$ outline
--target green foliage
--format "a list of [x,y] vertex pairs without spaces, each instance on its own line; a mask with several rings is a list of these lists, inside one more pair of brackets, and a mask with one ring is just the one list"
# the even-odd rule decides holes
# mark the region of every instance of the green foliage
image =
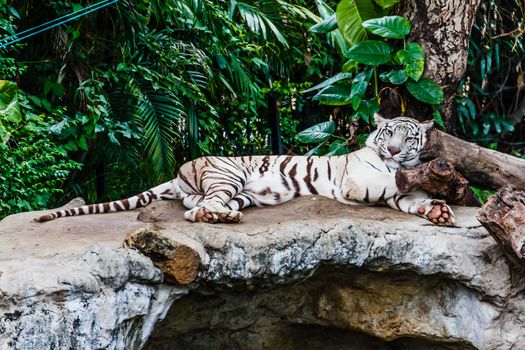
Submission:
[[[312,103],[298,92],[327,74],[340,59],[332,51],[346,49],[341,35],[330,34],[334,41],[305,37],[304,32],[313,25],[332,15],[327,5],[319,0],[313,6],[305,0],[267,1],[234,1],[188,0],[132,1],[124,0],[101,11],[96,12],[15,46],[0,52],[0,74],[17,78],[23,89],[29,93],[27,102],[36,112],[54,116],[47,128],[60,150],[84,165],[81,172],[74,172],[64,189],[68,196],[81,195],[94,202],[126,196],[172,177],[182,162],[207,154],[230,155],[265,153],[269,151],[267,112],[268,94],[276,94],[281,119],[283,143],[291,152],[305,149],[294,140],[303,113],[308,113],[308,118],[318,118],[316,113],[309,113]],[[1,8],[0,29],[7,33],[15,33],[17,25],[26,29],[97,1],[8,2],[0,0],[6,6]],[[321,9],[322,16],[315,15],[312,10]]]
[[470,186],[470,188],[475,195],[479,200],[483,204],[487,202],[488,198],[492,195],[496,193],[496,191],[492,190],[487,190],[481,189],[474,187]]
[[[376,40],[363,40],[352,46],[344,55],[351,60],[350,61],[362,64],[374,66],[376,73],[380,65],[394,65],[395,69],[384,72],[380,75],[382,80],[397,85],[406,84],[408,91],[416,98],[426,103],[433,104],[440,104],[443,98],[443,93],[441,88],[435,83],[427,79],[420,81],[424,68],[425,57],[422,49],[418,43],[404,43],[404,48],[397,50],[393,56],[392,53],[394,50],[390,44],[384,41]],[[387,16],[366,21],[363,25],[366,29],[371,31],[375,34],[387,38],[396,38],[403,39],[410,31],[410,25],[407,20],[397,16]],[[354,83],[354,88],[359,88],[359,93],[354,93],[354,95],[362,95],[362,87]],[[357,103],[353,101],[354,110],[358,107]],[[377,86],[377,78],[374,85]],[[343,86],[340,82],[339,86]]]
[[525,57],[525,34],[522,29],[525,12],[524,2],[517,0],[508,1],[496,0],[481,2],[469,40],[469,47],[466,73],[459,85],[456,101],[457,119],[457,131],[462,138],[518,156],[525,154],[525,123],[523,123],[523,111],[525,107],[525,101],[523,93],[523,84],[525,80],[525,74],[523,68],[523,57]]
[[[378,36],[387,39],[396,39],[403,40],[401,48],[397,49],[393,40],[373,40],[365,39],[365,35],[357,35],[351,40],[358,41],[344,54],[349,60],[343,66],[344,72],[338,74],[305,91],[309,92],[321,89],[312,99],[326,105],[343,106],[350,105],[354,112],[350,118],[354,120],[362,120],[369,124],[371,115],[379,110],[378,97],[378,72],[382,81],[398,86],[403,86],[415,98],[425,103],[436,105],[443,101],[443,91],[438,84],[427,78],[421,78],[424,69],[425,57],[422,49],[418,43],[406,43],[405,38],[410,32],[410,23],[404,18],[397,16],[386,16],[379,18],[370,19],[358,25]],[[344,5],[342,0],[337,11],[343,11],[343,15],[338,17],[339,28],[357,27],[355,13],[360,13],[355,1],[347,1]],[[326,141],[328,137],[318,140],[314,138],[304,136],[323,128],[325,124],[319,124],[312,129],[305,130],[306,134],[301,133],[297,136],[298,141],[305,142]],[[337,150],[343,150],[342,143],[337,139],[327,151],[331,154]],[[367,92],[373,75],[374,79],[374,90],[373,94]],[[351,6],[355,14],[351,16],[346,13]],[[316,147],[314,153],[321,153],[322,147]],[[349,23],[340,23],[345,21]]]
[[342,82],[337,84],[331,85],[324,88],[318,93],[312,99],[318,101],[323,104],[336,106],[347,105],[350,101],[351,85],[346,82]]
[[350,59],[356,62],[368,65],[377,65],[384,64],[390,61],[392,49],[388,44],[382,41],[374,40],[366,40],[356,44],[350,48],[347,52],[345,56]]
[[371,19],[366,21],[362,23],[363,27],[372,33],[376,35],[380,36],[384,38],[403,39],[410,33],[411,29],[410,22],[402,17],[398,16],[383,16],[385,17]]
[[297,138],[300,142],[311,143],[315,143],[324,141],[328,139],[332,135],[335,130],[335,122],[331,121],[321,123],[317,124],[297,134]]
[[338,73],[334,76],[310,88],[303,91],[303,93],[305,93],[325,88],[341,80],[350,78],[354,75],[351,73],[347,73],[341,72],[339,73]]
[[334,121],[328,121],[326,122],[318,123],[298,133],[296,137],[300,142],[309,143],[319,143],[304,155],[319,155],[334,156],[347,153],[351,150],[347,145],[347,141],[345,138],[335,135],[336,127]]
[[54,143],[47,131],[53,120],[45,115],[37,115],[27,108],[28,102],[25,95],[21,94],[14,83],[7,81],[0,81],[0,85],[9,89],[2,89],[1,99],[1,107],[10,106],[10,108],[1,108],[0,117],[0,219],[7,215],[27,210],[35,210],[44,208],[55,201],[58,194],[64,193],[61,187],[71,172],[79,168],[79,164],[70,160],[60,146]]
[[429,104],[437,104],[442,102],[443,98],[443,92],[440,86],[436,83],[430,79],[426,78],[422,78],[417,81],[412,80],[408,80],[406,85],[409,92],[415,97],[419,100]]
[[373,3],[371,0],[343,0],[337,5],[336,16],[338,27],[346,41],[352,46],[368,38],[367,34],[363,25],[364,21],[380,16]]
[[423,73],[425,64],[425,57],[422,47],[417,43],[411,43],[406,45],[406,49],[399,50],[396,54],[396,57],[399,62],[404,65],[404,70],[407,75],[415,81],[419,80]]
[[375,1],[378,5],[384,9],[387,9],[393,6],[399,2],[401,0],[375,0]]
[[325,19],[310,28],[310,31],[316,33],[328,33],[333,31],[338,28],[337,27],[337,22],[335,13]]
[[19,105],[18,98],[18,88],[16,84],[10,81],[4,80],[0,80],[0,115],[4,116],[8,121],[15,122],[20,122],[22,118]]

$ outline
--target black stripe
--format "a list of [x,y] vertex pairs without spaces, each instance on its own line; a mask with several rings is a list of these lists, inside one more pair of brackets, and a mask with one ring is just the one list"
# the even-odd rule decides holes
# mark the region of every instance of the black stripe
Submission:
[[365,196],[363,200],[365,201],[363,202],[369,203],[369,190],[370,189],[366,188],[366,192]]
[[365,162],[367,163],[372,167],[378,171],[381,172],[383,172],[371,163],[368,161]]
[[151,189],[147,191],[150,195],[151,200],[156,199],[157,199],[157,196]]
[[286,176],[284,172],[286,167],[291,160],[293,158],[290,156],[288,156],[281,162],[280,167],[280,171],[282,184],[286,187],[287,191],[290,191],[291,189],[291,188],[287,181]]
[[191,188],[191,190],[197,193],[203,192],[200,190],[193,186],[197,184],[195,183],[191,183],[180,171],[177,176],[186,184]]
[[295,177],[297,173],[297,162],[292,168],[289,173],[290,178],[295,189],[294,197],[296,197],[300,196],[300,186],[298,182]]
[[306,175],[303,179],[308,189],[311,194],[318,194],[318,192],[314,186],[313,185],[311,179],[311,170],[313,163],[313,161],[310,156],[306,158],[307,162]]
[[398,195],[396,199],[395,197],[395,204],[398,209],[401,210],[400,206],[399,205],[399,201],[407,196],[405,195],[399,195],[399,197]]
[[381,195],[378,200],[379,201],[383,201],[385,199],[386,189],[386,185]]

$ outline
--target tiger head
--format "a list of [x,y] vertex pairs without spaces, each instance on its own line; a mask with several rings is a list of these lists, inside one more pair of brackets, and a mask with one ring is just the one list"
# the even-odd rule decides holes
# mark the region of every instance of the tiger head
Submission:
[[407,117],[399,117],[391,119],[385,119],[376,112],[373,117],[378,128],[370,134],[366,141],[366,146],[375,150],[378,154],[389,167],[394,168],[414,166],[420,164],[419,155],[426,141],[426,131],[433,126],[433,121],[422,123],[414,119]]

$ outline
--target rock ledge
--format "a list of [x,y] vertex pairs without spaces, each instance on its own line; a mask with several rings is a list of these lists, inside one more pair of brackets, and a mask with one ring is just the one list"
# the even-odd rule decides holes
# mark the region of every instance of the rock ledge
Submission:
[[[83,349],[221,349],[225,348],[268,349],[514,349],[525,343],[525,279],[511,269],[501,249],[475,219],[476,208],[456,208],[458,227],[446,228],[433,226],[421,219],[384,208],[346,206],[324,198],[305,197],[277,207],[246,210],[243,223],[236,225],[191,224],[183,220],[181,205],[173,202],[157,202],[140,212],[130,212],[67,218],[41,224],[30,222],[36,213],[13,215],[0,223],[0,349],[76,348]],[[146,229],[156,233],[148,239],[154,248],[135,238]]]

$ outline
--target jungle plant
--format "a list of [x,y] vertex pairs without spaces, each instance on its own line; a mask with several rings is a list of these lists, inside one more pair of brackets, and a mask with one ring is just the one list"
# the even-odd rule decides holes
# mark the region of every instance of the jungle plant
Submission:
[[66,152],[58,145],[53,142],[47,131],[54,120],[42,114],[34,114],[26,95],[19,91],[17,85],[11,81],[1,80],[0,85],[0,219],[7,215],[21,211],[41,209],[53,204],[58,194],[62,193],[61,186],[72,171],[78,169],[79,164],[68,158]]
[[[297,83],[305,79],[317,81],[339,61],[322,39],[305,36],[306,29],[319,20],[311,11],[312,4],[305,0],[269,1],[265,0],[247,1],[176,0],[138,1],[122,0],[113,5],[42,34],[21,44],[0,52],[0,60],[6,64],[0,68],[0,74],[18,79],[21,88],[31,96],[29,102],[37,112],[52,115],[55,120],[49,127],[54,139],[74,159],[84,164],[83,170],[72,173],[65,186],[67,196],[83,196],[91,203],[126,196],[172,177],[181,163],[204,154],[229,155],[265,153],[269,150],[266,115],[266,98],[260,91],[271,86],[271,81]],[[17,26],[29,28],[96,2],[55,0],[46,2],[0,0],[1,7],[0,36],[14,34]],[[297,123],[291,120],[285,127],[291,130]],[[285,49],[289,54],[280,54]]]
[[[379,110],[379,79],[386,85],[383,89],[404,89],[419,101],[436,106],[443,100],[443,92],[440,86],[430,79],[422,77],[425,64],[425,56],[420,44],[413,42],[407,42],[405,38],[410,33],[411,27],[409,21],[399,16],[385,16],[366,20],[355,26],[355,7],[347,6],[348,3],[357,4],[352,1],[343,1],[339,4],[336,14],[339,27],[348,42],[354,44],[343,54],[348,60],[343,66],[343,71],[319,84],[304,91],[305,93],[320,90],[313,98],[323,104],[338,106],[350,106],[353,112],[350,119],[363,121],[369,124],[371,115]],[[309,152],[316,154],[327,152],[326,146],[332,138],[336,128],[334,121],[328,121],[316,125],[299,133],[296,138],[301,142],[312,143],[321,143]],[[348,145],[342,138],[330,143],[327,154],[332,155],[348,153]],[[373,92],[368,88],[372,80]],[[355,30],[362,27],[364,30]]]
[[506,1],[496,0],[482,2],[476,16],[469,42],[469,49],[466,74],[459,86],[456,100],[457,108],[457,133],[465,138],[490,148],[495,148],[519,156],[525,155],[525,125],[522,121],[525,114],[525,97],[524,92],[525,72],[523,62],[525,55],[525,4],[520,0]]

